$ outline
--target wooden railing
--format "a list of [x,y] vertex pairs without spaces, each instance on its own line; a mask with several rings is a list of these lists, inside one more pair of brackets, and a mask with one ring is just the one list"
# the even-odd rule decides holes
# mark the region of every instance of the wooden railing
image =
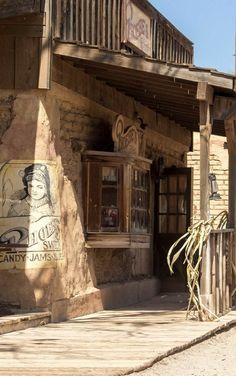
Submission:
[[232,299],[235,292],[236,284],[236,277],[235,273],[236,261],[235,238],[235,231],[232,229],[225,229],[221,230],[213,230],[210,235],[207,245],[205,254],[203,257],[203,268],[200,283],[201,293],[205,303],[211,311],[217,315],[222,315],[229,311],[232,306]]
[[167,20],[165,19],[157,12],[156,17],[152,21],[152,57],[158,60],[162,60],[168,62],[172,62],[184,64],[193,64],[193,50],[192,43],[185,39],[185,37],[169,24]]
[[[131,54],[135,53],[132,49],[122,42],[123,8],[124,4],[124,0],[58,0],[54,2],[54,37],[59,40],[65,42],[97,47],[114,51],[124,51]],[[139,3],[145,5],[147,13],[151,20],[151,57],[158,60],[177,63],[190,64],[193,62],[193,47],[191,42],[172,25],[157,11],[144,0],[140,1],[135,0],[135,4]]]

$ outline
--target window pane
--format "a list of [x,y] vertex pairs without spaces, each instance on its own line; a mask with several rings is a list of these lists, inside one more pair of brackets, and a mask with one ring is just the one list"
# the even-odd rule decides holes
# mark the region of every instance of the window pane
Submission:
[[117,184],[118,180],[118,171],[116,167],[103,167],[102,170],[102,180],[103,184],[108,184],[110,185]]
[[179,195],[178,200],[178,213],[181,213],[186,214],[186,203],[185,196],[183,195]]
[[166,195],[162,195],[160,196],[159,197],[159,212],[162,213],[167,213],[167,200]]
[[138,179],[139,175],[138,177],[138,171],[137,170],[133,170],[133,185],[134,187],[138,187]]
[[187,188],[187,176],[185,175],[179,175],[179,193],[185,193]]
[[182,215],[178,216],[178,232],[181,233],[185,233],[187,230],[186,225],[187,227],[186,219],[186,215]]
[[108,187],[103,187],[102,192],[102,206],[117,206],[117,190],[116,188]]
[[166,193],[167,191],[167,182],[168,182],[167,178],[164,178],[160,180],[160,193]]
[[177,189],[177,176],[176,176],[172,175],[174,176],[169,176],[169,192],[172,193],[176,193]]
[[159,232],[162,233],[166,233],[167,231],[167,216],[165,215],[160,215],[159,218]]
[[118,226],[118,209],[116,208],[103,208],[102,210],[101,223],[103,228],[117,228]]
[[142,210],[134,210],[133,208],[132,213],[132,217],[131,221],[132,225],[132,229],[138,231],[146,231],[147,229],[147,215],[146,211]]
[[134,169],[133,172],[133,187],[141,188],[146,189],[147,187],[147,173]]
[[176,213],[177,211],[177,196],[175,195],[170,195],[169,198],[169,213]]
[[134,198],[134,204],[133,206],[137,208],[144,208],[145,210],[146,206],[146,192],[138,190],[134,190],[133,194]]
[[148,228],[147,219],[148,197],[147,189],[148,177],[149,176],[147,172],[144,172],[134,168],[133,173],[133,179],[132,200],[131,223],[131,227],[133,231],[142,232],[147,232],[147,226]]
[[177,216],[170,215],[169,217],[168,232],[171,233],[178,233],[177,224]]
[[142,208],[147,208],[147,192],[142,192]]

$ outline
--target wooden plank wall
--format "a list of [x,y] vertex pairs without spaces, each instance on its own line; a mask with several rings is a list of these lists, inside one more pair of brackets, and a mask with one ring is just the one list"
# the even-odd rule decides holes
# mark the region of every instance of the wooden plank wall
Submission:
[[41,4],[40,0],[0,0],[0,18],[4,18],[21,15],[25,15],[31,13],[36,13],[40,12],[40,8]]
[[50,0],[45,1],[43,12],[38,13],[0,19],[0,89],[48,89],[50,86],[50,72],[51,50],[51,23]]

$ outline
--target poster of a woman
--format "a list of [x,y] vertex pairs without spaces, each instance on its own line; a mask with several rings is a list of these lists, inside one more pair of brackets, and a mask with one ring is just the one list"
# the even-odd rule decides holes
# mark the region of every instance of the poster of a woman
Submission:
[[[0,244],[8,246],[11,250],[10,255],[4,249],[0,250],[0,269],[15,269],[45,267],[55,267],[57,260],[63,259],[63,255],[61,251],[60,224],[60,206],[58,188],[58,181],[56,163],[49,161],[34,161],[12,160],[0,165]],[[23,246],[18,248],[16,244]]]
[[32,164],[26,167],[24,171],[20,171],[22,177],[23,189],[14,193],[11,197],[12,203],[8,211],[8,217],[29,216],[31,217],[31,222],[34,222],[45,216],[53,215],[53,207],[50,190],[50,179],[48,170],[46,165],[38,163]]

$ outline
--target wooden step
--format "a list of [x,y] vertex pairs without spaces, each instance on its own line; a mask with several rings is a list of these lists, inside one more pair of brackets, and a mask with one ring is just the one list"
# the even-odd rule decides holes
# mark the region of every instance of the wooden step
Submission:
[[15,331],[27,329],[27,328],[40,326],[45,325],[51,321],[51,313],[49,312],[35,312],[31,313],[27,313],[15,314],[7,316],[1,316],[0,319],[0,335],[3,334]]

